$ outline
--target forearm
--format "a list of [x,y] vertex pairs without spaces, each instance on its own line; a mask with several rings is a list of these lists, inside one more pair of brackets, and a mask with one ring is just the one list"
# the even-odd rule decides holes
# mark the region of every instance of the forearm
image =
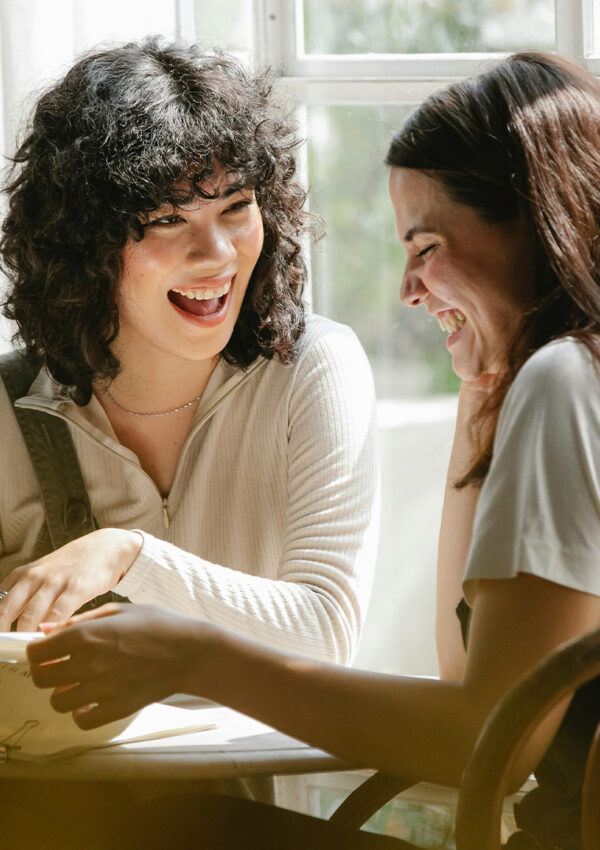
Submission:
[[466,472],[473,459],[473,451],[468,424],[481,398],[481,392],[463,384],[460,392],[455,432],[447,476],[442,513],[438,547],[436,637],[440,674],[445,679],[460,680],[464,671],[465,654],[459,622],[455,612],[462,595],[462,579],[471,542],[474,516],[480,490],[472,485],[458,490],[455,485]]
[[291,656],[219,630],[209,651],[203,645],[197,658],[190,658],[182,689],[230,706],[358,766],[368,767],[407,777],[409,781],[424,780],[456,785],[485,713],[476,708],[461,685],[425,679],[409,679],[341,668]]
[[284,564],[280,570],[281,578],[275,579],[252,575],[209,562],[157,538],[144,534],[144,545],[133,569],[115,589],[138,604],[157,604],[174,611],[234,630],[238,634],[253,638],[281,649],[328,661],[347,663],[350,659],[359,635],[369,588],[361,589],[355,576],[334,565],[300,565]]

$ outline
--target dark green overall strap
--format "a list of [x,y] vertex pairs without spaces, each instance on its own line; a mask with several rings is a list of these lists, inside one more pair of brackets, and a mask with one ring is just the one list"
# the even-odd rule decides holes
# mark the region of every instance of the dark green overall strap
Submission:
[[[97,528],[75,449],[67,424],[59,418],[41,411],[16,407],[13,402],[26,395],[41,366],[41,362],[32,365],[18,350],[0,356],[0,376],[3,380],[35,472],[43,502],[45,520],[34,550],[34,560]],[[110,601],[129,601],[110,590],[87,603],[81,610],[92,608]]]
[[[96,526],[87,492],[84,484],[72,439],[66,423],[57,417],[34,410],[15,407],[13,402],[26,394],[41,365],[30,364],[20,352],[14,351],[0,356],[0,374],[3,380],[33,465],[43,501],[48,536],[46,551],[52,551],[72,540],[94,530]],[[36,551],[36,558],[44,552]]]

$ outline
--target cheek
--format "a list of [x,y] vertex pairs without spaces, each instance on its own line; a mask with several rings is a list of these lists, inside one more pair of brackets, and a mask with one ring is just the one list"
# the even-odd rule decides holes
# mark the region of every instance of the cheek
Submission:
[[124,278],[128,279],[132,286],[137,282],[142,283],[145,279],[167,273],[177,262],[177,257],[182,257],[183,246],[175,243],[174,239],[163,239],[159,240],[146,239],[126,247],[123,252],[123,268]]
[[264,240],[264,231],[262,217],[257,207],[257,209],[248,225],[239,235],[239,252],[248,258],[254,265],[257,261],[262,251]]
[[456,299],[460,295],[462,288],[460,283],[461,279],[456,270],[452,265],[443,259],[439,258],[432,256],[427,265],[427,272],[425,276],[425,281],[428,289],[439,298],[445,301],[451,302]]

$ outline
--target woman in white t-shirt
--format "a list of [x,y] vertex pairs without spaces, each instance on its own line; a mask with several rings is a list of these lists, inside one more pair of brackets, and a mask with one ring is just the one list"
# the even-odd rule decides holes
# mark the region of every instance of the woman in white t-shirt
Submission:
[[[517,54],[477,77],[454,84],[426,99],[392,141],[387,160],[398,232],[408,255],[400,294],[406,305],[425,307],[448,334],[447,345],[456,372],[463,381],[440,540],[438,622],[441,681],[381,675],[303,661],[213,627],[153,610],[104,609],[104,619],[92,615],[30,647],[34,680],[42,687],[76,685],[53,693],[52,702],[59,711],[72,711],[82,728],[113,720],[169,691],[188,691],[228,704],[349,761],[417,780],[457,785],[485,718],[510,687],[558,644],[600,626],[600,235],[600,83],[585,70],[554,55]],[[526,746],[511,776],[515,787],[538,765],[540,786],[519,808],[518,847],[579,848],[578,801],[582,761],[600,711],[600,689],[595,682],[555,708]],[[401,847],[388,838],[347,833],[317,821],[256,806],[215,800],[177,811],[188,829],[186,847],[202,846],[200,839],[220,827],[220,847],[233,847],[243,834],[246,847]],[[468,647],[465,654],[455,611],[464,591],[471,610]],[[146,635],[143,655],[126,636]],[[44,667],[39,663],[68,656],[67,660]]]

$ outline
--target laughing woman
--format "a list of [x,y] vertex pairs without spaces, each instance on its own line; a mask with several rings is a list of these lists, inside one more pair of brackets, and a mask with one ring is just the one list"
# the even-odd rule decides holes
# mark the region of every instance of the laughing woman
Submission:
[[9,211],[4,224],[0,254],[10,283],[4,312],[15,321],[26,358],[2,365],[7,392],[0,383],[0,416],[3,437],[0,470],[0,629],[34,630],[42,620],[63,618],[111,589],[135,603],[152,602],[290,650],[346,664],[353,655],[365,612],[374,561],[377,503],[373,388],[367,360],[351,330],[304,312],[301,298],[306,275],[300,245],[310,221],[303,210],[304,195],[295,179],[294,153],[298,140],[284,110],[272,94],[268,75],[249,75],[234,61],[151,40],[87,55],[40,99],[8,180]]
[[[215,626],[152,609],[122,606],[80,615],[80,620],[29,647],[35,681],[41,686],[58,688],[51,698],[58,711],[74,711],[77,722],[87,728],[112,720],[172,691],[188,691],[230,705],[349,761],[417,780],[457,785],[486,716],[512,685],[557,645],[600,625],[600,239],[600,83],[588,72],[555,56],[520,53],[478,77],[455,84],[427,99],[393,140],[388,157],[391,199],[408,257],[400,294],[405,304],[427,308],[450,333],[447,343],[455,371],[465,382],[451,480],[464,488],[448,492],[440,552],[440,633],[445,681],[379,675],[311,662],[294,663],[293,657]],[[517,847],[574,849],[581,847],[578,808],[585,757],[600,711],[599,682],[595,681],[555,708],[526,747],[511,779],[516,786],[536,767],[540,786],[519,806]],[[172,839],[183,822],[178,847],[244,848],[389,848],[407,846],[390,838],[342,831],[331,824],[257,804],[215,798],[165,805],[163,822],[139,820]],[[457,601],[467,551],[462,586],[472,611],[466,658],[447,613]],[[466,418],[475,427],[472,444],[461,423]],[[482,485],[471,534],[473,495]],[[147,642],[126,640],[143,634]]]

